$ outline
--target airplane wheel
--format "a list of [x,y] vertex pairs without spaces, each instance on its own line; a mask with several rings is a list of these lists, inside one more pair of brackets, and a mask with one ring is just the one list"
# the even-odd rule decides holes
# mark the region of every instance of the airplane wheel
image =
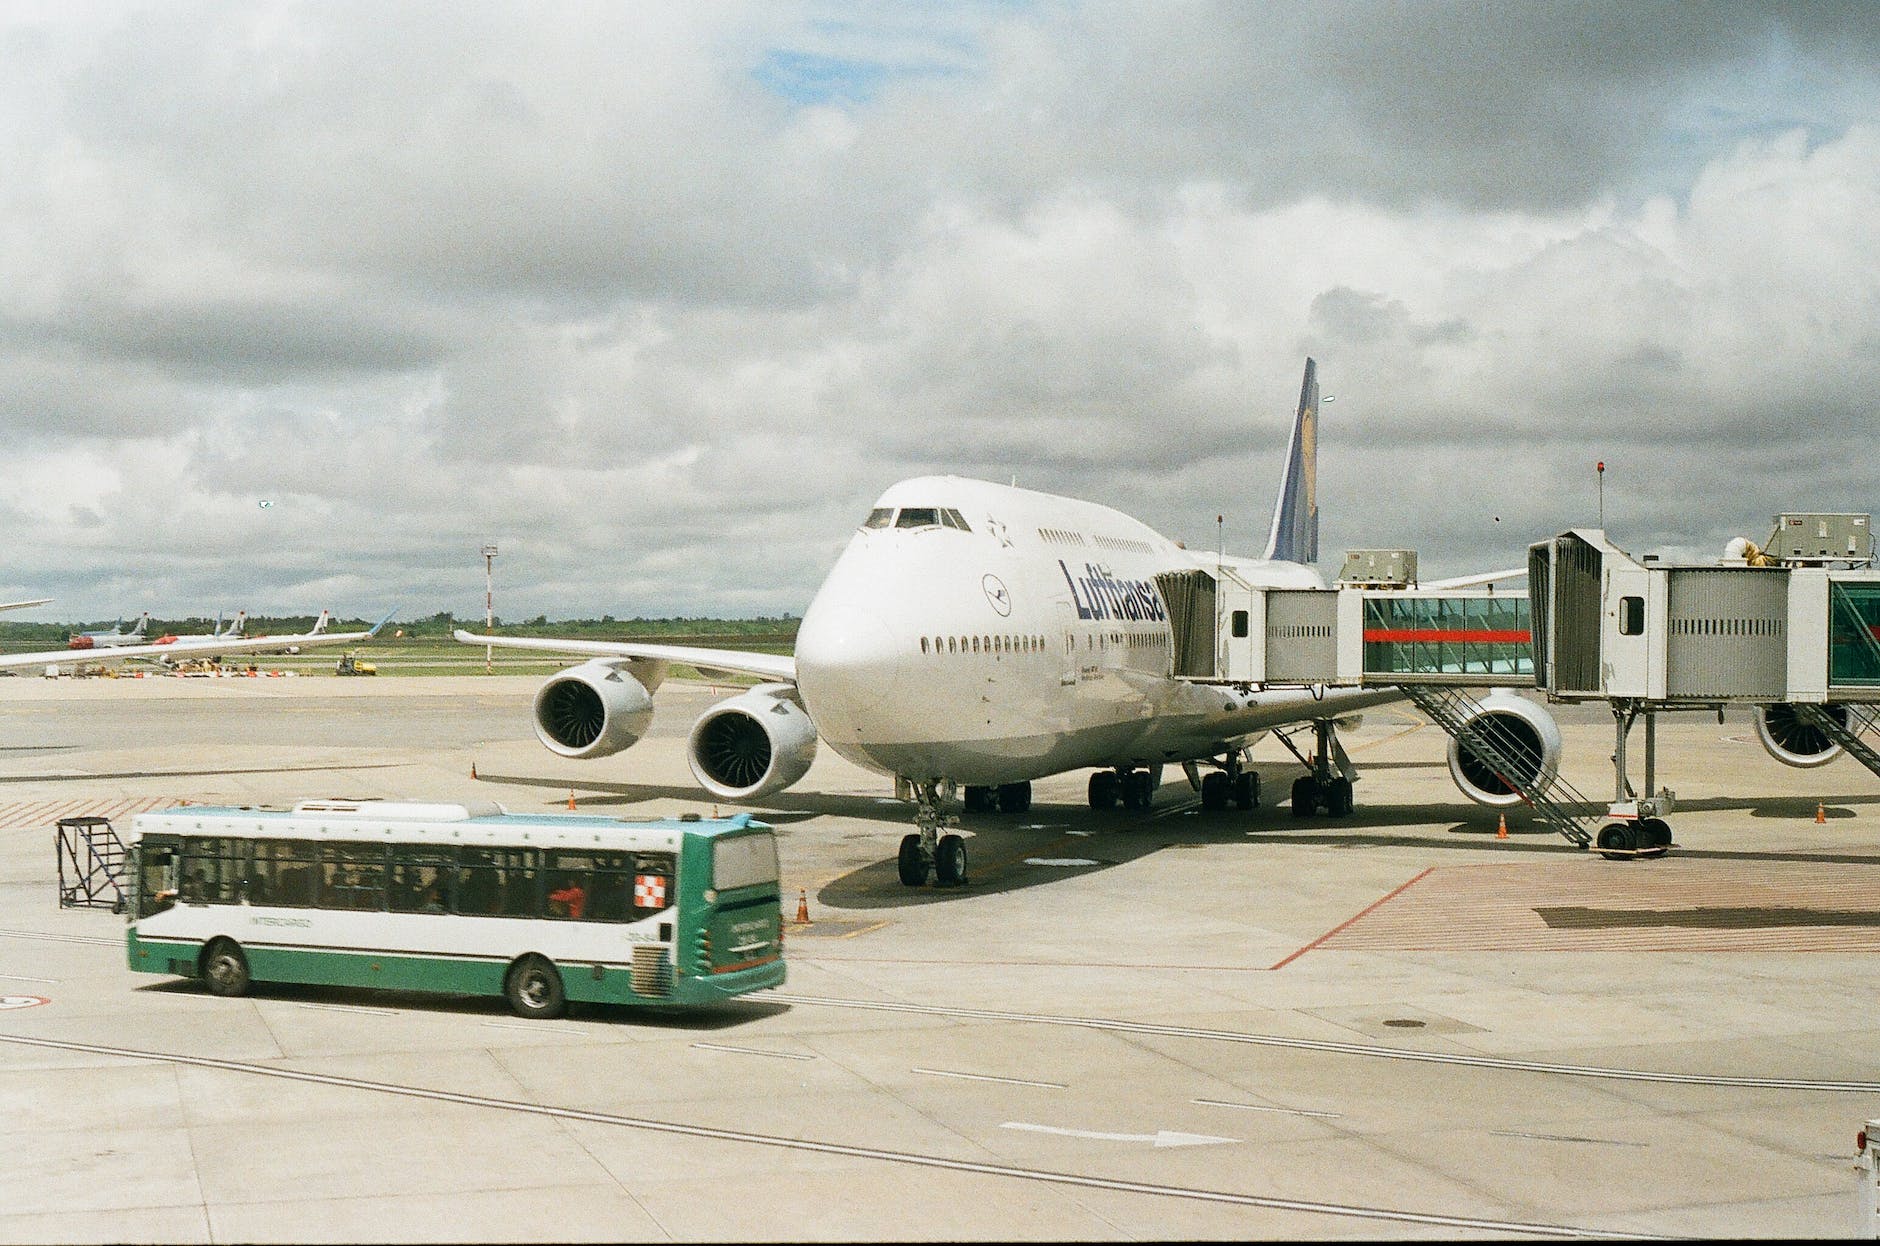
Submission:
[[914,887],[924,885],[927,878],[927,866],[922,857],[920,835],[908,834],[901,840],[898,857],[898,871],[900,880],[904,886]]
[[1594,843],[1607,860],[1632,860],[1632,851],[1637,845],[1633,827],[1617,822],[1608,824],[1599,831]]
[[963,838],[957,835],[946,835],[941,837],[937,845],[935,859],[936,885],[946,887],[964,886],[967,880],[967,855]]
[[1328,815],[1336,817],[1344,817],[1351,814],[1354,807],[1353,786],[1350,780],[1341,776],[1333,780],[1327,787],[1325,798]]
[[1226,774],[1214,770],[1203,777],[1201,789],[1201,801],[1203,809],[1209,811],[1217,811],[1227,808],[1231,795],[1231,781]]
[[1318,782],[1310,775],[1297,778],[1292,787],[1291,804],[1293,817],[1301,819],[1308,818],[1315,814],[1321,797]]
[[1259,800],[1259,780],[1256,772],[1242,772],[1234,777],[1232,790],[1234,803],[1242,811],[1252,810],[1257,807]]
[[1002,785],[997,790],[998,807],[1005,813],[1023,813],[1029,811],[1031,804],[1031,785],[1028,781]]
[[1145,769],[1136,769],[1124,776],[1122,783],[1125,799],[1124,803],[1129,808],[1146,810],[1151,807],[1153,799],[1154,779],[1150,771]]
[[983,813],[996,812],[998,805],[992,787],[969,785],[963,789],[963,808],[966,813]]
[[1119,796],[1119,778],[1114,771],[1105,770],[1093,773],[1089,778],[1088,797],[1089,806],[1094,810],[1112,810],[1116,807]]

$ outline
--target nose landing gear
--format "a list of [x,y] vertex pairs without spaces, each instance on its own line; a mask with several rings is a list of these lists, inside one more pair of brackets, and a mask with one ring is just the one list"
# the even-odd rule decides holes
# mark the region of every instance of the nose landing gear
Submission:
[[945,887],[964,886],[968,880],[967,854],[964,839],[947,829],[958,825],[958,819],[941,811],[942,804],[951,794],[951,780],[927,780],[912,783],[916,808],[916,832],[902,837],[897,858],[898,877],[904,886],[924,886],[932,874],[935,885]]

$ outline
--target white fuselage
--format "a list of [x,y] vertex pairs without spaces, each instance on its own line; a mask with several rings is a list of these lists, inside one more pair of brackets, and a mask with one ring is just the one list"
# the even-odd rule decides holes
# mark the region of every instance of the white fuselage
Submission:
[[1191,552],[1123,513],[1094,503],[963,478],[926,476],[892,485],[839,559],[805,614],[795,646],[798,690],[822,740],[850,761],[887,774],[986,785],[1024,781],[1080,767],[1149,766],[1218,756],[1276,725],[1344,715],[1398,695],[1377,691],[1314,694],[1308,689],[1259,690],[1193,682],[1173,677],[1173,635],[1154,577],[1159,573],[1228,566],[1259,587],[1323,588],[1323,580],[1308,566]]

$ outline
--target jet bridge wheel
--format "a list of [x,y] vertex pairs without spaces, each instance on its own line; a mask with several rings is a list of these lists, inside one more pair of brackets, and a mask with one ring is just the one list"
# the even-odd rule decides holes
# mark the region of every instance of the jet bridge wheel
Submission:
[[1610,860],[1626,860],[1633,859],[1639,846],[1639,839],[1633,826],[1613,821],[1600,829],[1594,842],[1604,858]]
[[1666,855],[1672,843],[1672,832],[1668,824],[1662,818],[1644,818],[1638,823],[1637,832],[1641,854],[1656,858]]

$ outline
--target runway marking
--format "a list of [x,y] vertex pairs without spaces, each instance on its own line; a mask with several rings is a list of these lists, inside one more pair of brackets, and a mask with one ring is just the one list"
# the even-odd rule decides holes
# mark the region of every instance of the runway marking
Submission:
[[111,938],[8,929],[0,929],[0,937],[85,944],[96,946],[121,947],[125,944],[123,938]]
[[767,991],[755,993],[784,1003],[1061,1026],[1093,1030],[1180,1037],[1257,1046],[1434,1064],[1612,1080],[1665,1084],[1866,1094],[1880,1093],[1880,1081],[1835,1081],[1793,1078],[1695,1074],[1556,1063],[1503,1057],[1423,1051],[1378,1045],[1097,1018],[809,996]]
[[1663,860],[1620,864],[1580,859],[1440,867],[1413,895],[1383,911],[1369,910],[1322,937],[1319,944],[1331,950],[1406,951],[1847,952],[1880,951],[1880,865],[1787,860],[1762,862],[1752,873],[1725,861],[1672,857]]
[[299,1003],[296,1007],[307,1009],[329,1011],[361,1015],[398,1016],[403,1014],[397,1010],[358,1006],[338,1005],[311,1003]]
[[919,1074],[941,1077],[1063,1090],[1069,1088],[1066,1084],[942,1070],[914,1067],[909,1071]]
[[1272,970],[1278,970],[1307,953],[1326,943],[1341,932],[1359,921],[1434,872],[1435,867],[1429,867],[1330,931],[1271,966]]
[[43,984],[57,984],[63,980],[10,974],[0,974],[0,979],[11,981],[22,981]]
[[766,1057],[802,1061],[813,1061],[819,1058],[814,1055],[782,1052],[703,1042],[691,1043],[692,1048],[742,1054],[747,1054]]
[[1156,1148],[1241,1143],[1241,1139],[1159,1130],[1153,1134],[1132,1134],[1074,1129],[1023,1122],[1004,1122],[1000,1128],[1041,1133],[1081,1139],[1142,1143],[1147,1143]]
[[1196,1104],[1267,1113],[1323,1118],[1342,1118],[1343,1114],[1335,1112],[1293,1109],[1200,1098],[1190,1100]]
[[53,826],[61,817],[102,816],[114,821],[133,814],[174,806],[180,802],[171,798],[66,798],[0,802],[0,829],[29,829]]
[[1626,1233],[1555,1224],[1492,1219],[1269,1196],[1120,1179],[781,1136],[532,1103],[216,1058],[116,1047],[47,1038],[0,1034],[0,1042],[128,1059],[152,1061],[497,1110],[711,1140],[740,1142],[759,1146],[1081,1188],[1151,1195],[1199,1202],[1447,1228],[1553,1237],[1674,1240],[1662,1235]]

